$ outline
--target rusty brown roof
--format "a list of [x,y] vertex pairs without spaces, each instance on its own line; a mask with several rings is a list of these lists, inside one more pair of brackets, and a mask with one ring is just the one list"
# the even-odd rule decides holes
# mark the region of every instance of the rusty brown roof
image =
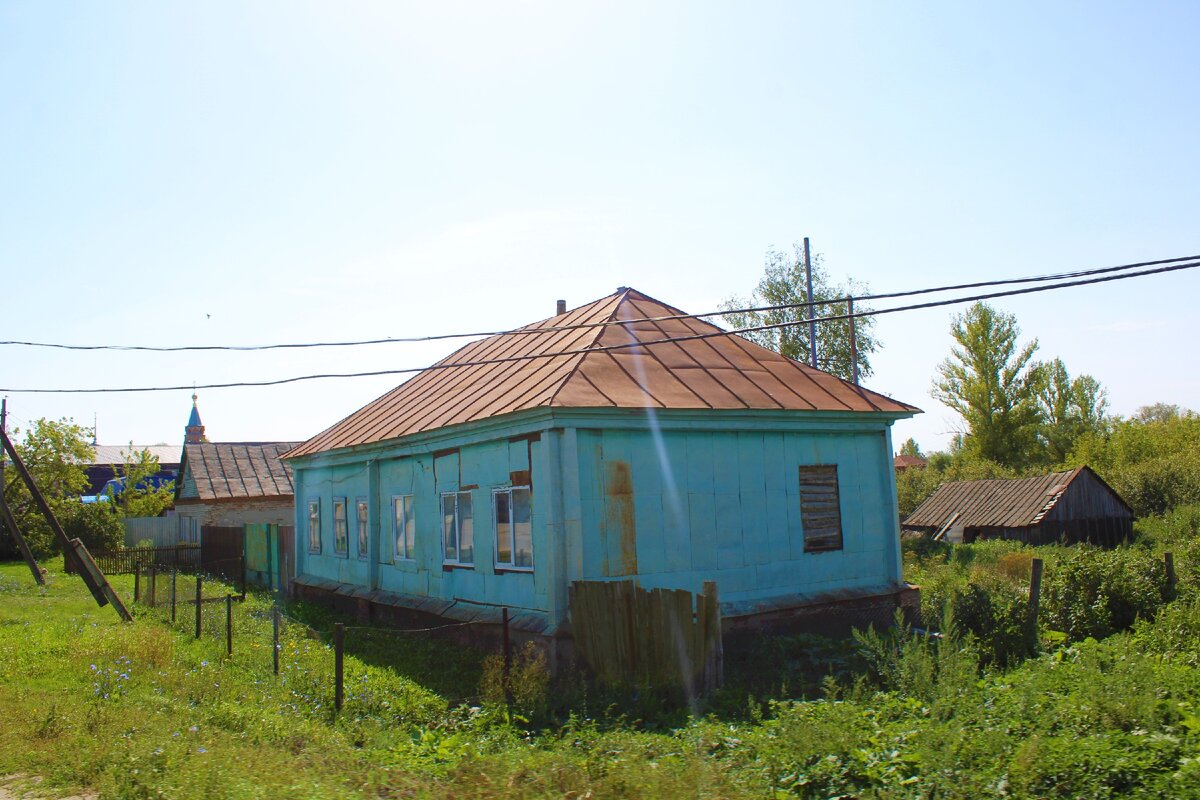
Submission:
[[289,497],[294,493],[291,470],[279,457],[296,446],[297,442],[271,442],[267,443],[190,443],[184,445],[179,499],[198,499],[203,501],[260,498]]
[[954,522],[955,526],[1017,528],[1035,525],[1051,510],[1065,492],[1067,488],[1086,467],[1081,467],[1071,471],[1051,473],[1043,476],[1018,479],[992,479],[951,482],[942,485],[903,522],[906,527],[941,528],[958,515]]
[[[919,409],[849,383],[694,318],[657,321],[653,318],[685,313],[629,288],[513,332],[472,342],[291,451],[291,457],[371,443],[537,407],[696,409],[753,409],[919,413]],[[724,335],[666,343],[663,339],[708,334]],[[623,321],[627,324],[596,325]]]
[[901,454],[894,457],[894,465],[895,469],[920,468],[927,466],[927,460],[921,457],[905,454]]

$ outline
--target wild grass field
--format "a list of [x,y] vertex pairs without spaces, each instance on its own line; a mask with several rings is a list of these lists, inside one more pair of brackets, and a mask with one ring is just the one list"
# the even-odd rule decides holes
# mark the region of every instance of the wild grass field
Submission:
[[[0,775],[40,776],[39,792],[62,795],[86,786],[107,798],[611,797],[632,798],[773,798],[1200,797],[1200,595],[1197,591],[1197,508],[1139,525],[1139,541],[1114,551],[1042,547],[1036,554],[1046,559],[1043,630],[1035,653],[1013,643],[1031,554],[1021,547],[995,543],[906,553],[908,579],[924,583],[926,612],[945,625],[941,639],[900,631],[867,633],[843,642],[780,636],[728,654],[726,687],[710,698],[690,704],[647,687],[622,692],[597,690],[575,675],[550,685],[536,659],[518,658],[512,706],[502,703],[495,661],[475,651],[422,637],[349,634],[345,707],[334,718],[331,647],[305,626],[326,634],[335,618],[315,606],[288,609],[306,625],[285,624],[279,678],[271,673],[271,598],[252,594],[234,607],[235,653],[225,657],[223,606],[211,605],[203,638],[195,640],[186,612],[173,627],[164,609],[133,605],[136,622],[123,625],[110,608],[97,608],[78,578],[53,572],[48,588],[37,588],[23,564],[0,564]],[[1180,579],[1173,592],[1155,577],[1165,549],[1174,551]],[[132,579],[117,576],[113,583],[125,599],[132,599]],[[946,605],[960,613],[959,623],[940,615]]]

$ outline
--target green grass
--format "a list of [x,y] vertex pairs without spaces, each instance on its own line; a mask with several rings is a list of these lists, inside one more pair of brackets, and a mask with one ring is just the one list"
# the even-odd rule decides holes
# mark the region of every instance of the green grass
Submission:
[[[797,637],[763,640],[728,656],[728,685],[713,698],[690,706],[666,694],[600,692],[575,677],[551,688],[532,722],[482,698],[490,669],[476,651],[421,637],[349,633],[346,706],[336,720],[332,712],[332,653],[323,638],[311,638],[309,625],[324,635],[337,617],[314,605],[289,609],[306,623],[285,625],[279,679],[271,673],[270,599],[256,594],[235,607],[235,654],[224,657],[223,605],[208,605],[204,636],[196,641],[187,612],[171,627],[165,610],[133,605],[135,624],[122,624],[110,608],[98,608],[77,577],[54,573],[47,588],[37,588],[21,563],[0,568],[0,773],[43,776],[42,792],[89,786],[113,798],[602,797],[644,798],[741,797],[1190,797],[1200,795],[1200,606],[1190,583],[1152,619],[1140,619],[1126,633],[1070,644],[1009,669],[981,668],[980,644],[971,638],[938,641],[895,634],[868,636],[855,643]],[[1008,550],[984,547],[940,562],[961,575],[1003,561]],[[117,576],[113,583],[124,598],[132,598],[131,579]]]

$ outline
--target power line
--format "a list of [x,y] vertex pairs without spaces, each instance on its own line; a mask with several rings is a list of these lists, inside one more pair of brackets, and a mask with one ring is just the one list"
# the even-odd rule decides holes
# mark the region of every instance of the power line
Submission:
[[[322,373],[272,380],[148,387],[125,387],[70,389],[32,389],[0,388],[0,392],[76,394],[91,393],[136,393],[185,390],[269,387],[313,380],[350,378],[410,374],[427,371],[496,364],[545,358],[553,358],[653,346],[661,344],[698,340],[806,325],[810,318],[729,330],[723,330],[611,345],[470,361],[442,363],[422,367],[347,373]],[[911,311],[1108,282],[1196,268],[1200,266],[1200,258],[1190,263],[1176,263],[1134,273],[1111,274],[1048,285],[1041,285],[883,309],[875,309],[853,314],[855,318]],[[816,317],[815,322],[826,323],[850,319],[850,314]],[[620,321],[614,324],[629,324],[655,318],[640,318]],[[548,333],[552,329],[536,329],[537,333]],[[804,307],[809,304],[797,304],[789,307]]]
[[[432,342],[452,339],[488,337],[499,335],[525,335],[622,325],[627,320],[613,320],[536,328],[526,327],[506,330],[440,334],[333,342],[287,343],[260,345],[195,345],[173,346],[133,345],[82,345],[14,340],[0,341],[0,345],[32,347],[80,351],[160,352],[164,353],[217,351],[239,352],[336,347],[353,347],[386,344]],[[852,296],[855,301],[891,299],[994,286],[1044,282],[1106,274],[1140,268],[1200,260],[1199,255],[1020,278],[1000,279],[893,292]],[[661,322],[685,319],[704,319],[713,317],[807,308],[810,302],[730,309],[694,314],[667,315],[640,319],[646,322]],[[846,296],[814,301],[810,305],[835,305],[845,303],[851,298]]]

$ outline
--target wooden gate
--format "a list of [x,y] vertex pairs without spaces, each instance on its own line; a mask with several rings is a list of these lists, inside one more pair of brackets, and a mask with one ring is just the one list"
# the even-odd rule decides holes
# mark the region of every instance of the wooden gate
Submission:
[[723,679],[721,625],[716,583],[705,582],[702,596],[683,590],[657,589],[643,590],[632,581],[576,581],[570,588],[570,615],[573,634],[579,653],[601,681],[613,685],[678,686],[693,695],[706,694],[720,685]]
[[201,569],[208,574],[221,576],[228,580],[243,581],[244,559],[244,532],[242,527],[201,526]]

